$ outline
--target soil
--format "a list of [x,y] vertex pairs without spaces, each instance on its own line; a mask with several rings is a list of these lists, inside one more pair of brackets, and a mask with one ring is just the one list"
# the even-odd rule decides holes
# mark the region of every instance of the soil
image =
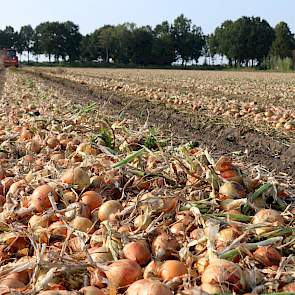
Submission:
[[274,137],[272,134],[266,134],[259,131],[248,125],[244,122],[237,121],[231,122],[219,117],[211,117],[205,114],[197,113],[192,113],[183,109],[176,109],[167,105],[151,101],[147,99],[124,96],[116,92],[106,91],[91,88],[86,85],[76,83],[64,78],[56,77],[39,72],[33,73],[31,71],[26,74],[37,76],[45,81],[51,87],[57,87],[72,99],[84,97],[86,102],[87,100],[96,101],[112,116],[124,115],[143,124],[147,121],[150,127],[159,127],[165,133],[169,135],[172,134],[178,142],[187,141],[192,141],[202,147],[206,147],[216,155],[232,154],[239,155],[243,160],[255,165],[259,165],[276,173],[282,173],[295,178],[295,144],[287,138]]

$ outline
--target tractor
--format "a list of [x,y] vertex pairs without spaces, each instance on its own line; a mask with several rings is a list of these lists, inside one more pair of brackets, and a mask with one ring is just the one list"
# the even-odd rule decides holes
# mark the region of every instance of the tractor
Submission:
[[15,67],[19,67],[19,63],[17,55],[16,50],[12,49],[3,49],[1,50],[0,51],[0,63],[2,63],[4,67],[9,67],[13,66]]

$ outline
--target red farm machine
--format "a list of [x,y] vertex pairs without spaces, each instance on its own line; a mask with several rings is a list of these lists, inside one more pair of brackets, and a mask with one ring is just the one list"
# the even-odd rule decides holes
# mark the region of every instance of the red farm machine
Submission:
[[17,55],[16,50],[12,49],[3,49],[1,50],[0,51],[0,64],[1,64],[5,67],[18,67],[19,65],[19,61]]

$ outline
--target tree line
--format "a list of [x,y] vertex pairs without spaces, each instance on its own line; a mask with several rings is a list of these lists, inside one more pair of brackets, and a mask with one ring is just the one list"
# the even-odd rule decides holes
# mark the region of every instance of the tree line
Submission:
[[135,23],[126,23],[115,26],[111,25],[106,25],[84,36],[80,33],[78,25],[70,21],[64,22],[43,22],[33,29],[31,25],[24,25],[18,32],[10,25],[0,31],[0,48],[14,48],[21,54],[26,51],[28,58],[33,55],[37,58],[41,55],[46,55],[50,61],[77,62],[101,61],[106,63],[167,66],[177,62],[183,65],[197,63],[200,57],[204,56],[204,62],[214,64],[217,56],[226,58],[230,66],[249,66],[260,65],[267,59],[274,57],[283,59],[292,57],[292,52],[295,48],[295,39],[287,23],[281,22],[273,28],[267,21],[258,17],[242,17],[234,21],[230,20],[224,21],[211,35],[205,35],[200,27],[193,24],[191,20],[180,14],[171,24],[165,21],[153,28],[149,26],[138,27]]

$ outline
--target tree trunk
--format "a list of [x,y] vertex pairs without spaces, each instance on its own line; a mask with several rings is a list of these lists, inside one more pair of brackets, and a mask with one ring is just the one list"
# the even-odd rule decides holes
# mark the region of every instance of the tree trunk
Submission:
[[28,55],[28,59],[27,60],[29,64],[30,58],[29,60],[29,55],[30,51],[28,49],[27,53]]
[[51,54],[49,52],[49,63],[51,63]]

